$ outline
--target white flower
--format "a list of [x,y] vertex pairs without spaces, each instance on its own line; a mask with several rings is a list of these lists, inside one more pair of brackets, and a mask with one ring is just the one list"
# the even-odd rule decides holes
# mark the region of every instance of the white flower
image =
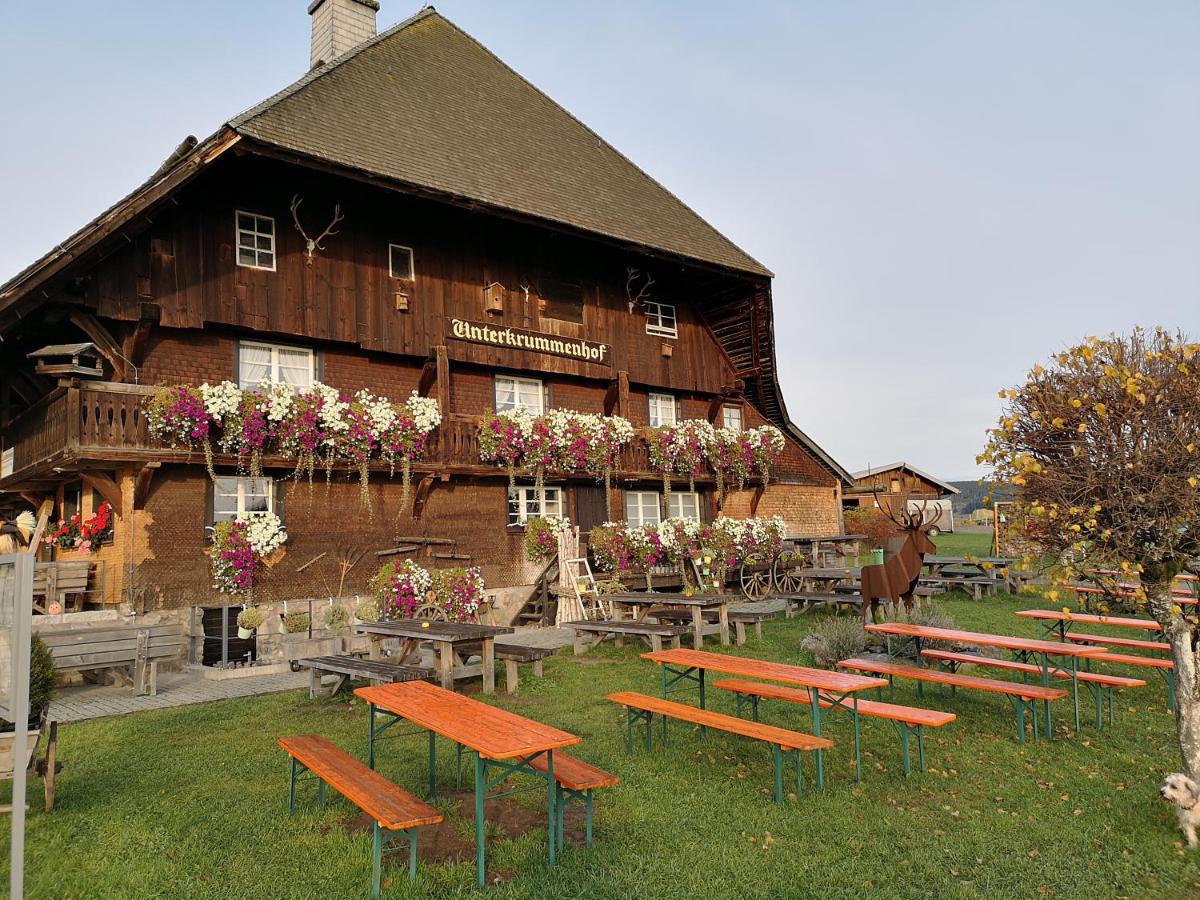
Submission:
[[227,380],[214,386],[207,383],[202,384],[198,390],[205,407],[206,412],[215,419],[223,424],[226,417],[236,414],[240,409],[243,397],[243,392],[237,384]]
[[285,542],[288,536],[279,517],[271,513],[243,514],[237,516],[237,521],[245,523],[247,540],[255,554],[261,557],[267,556]]
[[295,403],[296,392],[294,387],[286,383],[264,379],[260,384],[260,389],[266,401],[266,413],[268,421],[279,423],[291,416]]

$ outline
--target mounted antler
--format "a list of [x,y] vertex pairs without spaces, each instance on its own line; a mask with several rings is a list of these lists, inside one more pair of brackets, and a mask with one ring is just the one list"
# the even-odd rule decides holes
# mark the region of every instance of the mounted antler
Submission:
[[650,295],[650,289],[655,282],[649,272],[644,274],[644,281],[639,290],[634,295],[634,287],[638,280],[643,274],[637,268],[627,267],[626,291],[629,311],[632,313],[638,305],[647,300]]
[[340,205],[335,205],[333,219],[321,234],[314,239],[307,234],[300,222],[298,213],[302,200],[299,194],[295,194],[290,205],[295,227],[306,241],[306,248],[307,264],[311,265],[314,251],[325,249],[320,242],[326,238],[337,234],[336,226],[345,219],[340,212]]

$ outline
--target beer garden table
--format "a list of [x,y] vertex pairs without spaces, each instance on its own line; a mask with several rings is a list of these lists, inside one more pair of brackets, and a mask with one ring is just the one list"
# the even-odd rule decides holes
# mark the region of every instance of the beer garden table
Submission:
[[[903,622],[886,622],[866,626],[867,631],[886,636],[888,657],[893,658],[892,637],[903,638],[899,650],[910,643],[914,646],[917,661],[920,665],[922,640],[944,641],[983,647],[993,647],[1008,650],[1018,661],[1035,663],[1042,669],[1043,687],[1050,687],[1051,669],[1050,657],[1065,657],[1068,661],[1071,683],[1076,731],[1079,729],[1078,672],[1078,660],[1108,653],[1107,647],[1092,645],[1075,645],[1060,642],[924,626]],[[1046,703],[1045,720],[1047,736],[1052,735],[1050,705]]]
[[[694,649],[700,649],[703,645],[704,634],[719,634],[722,645],[730,645],[728,605],[734,596],[728,594],[706,593],[695,593],[689,596],[681,593],[637,592],[605,594],[603,600],[617,605],[630,607],[634,618],[640,620],[656,606],[687,607],[691,610]],[[714,609],[718,612],[718,622],[711,625],[704,621],[704,611]]]
[[[495,690],[494,638],[498,635],[514,633],[515,629],[511,627],[410,619],[380,621],[356,625],[358,632],[371,635],[371,659],[380,659],[380,642],[385,638],[392,637],[402,639],[401,659],[405,658],[420,641],[428,640],[433,643],[437,654],[440,685],[447,690],[453,690],[455,680],[482,675],[482,692],[491,693]],[[481,658],[479,666],[468,666],[460,654],[459,645],[477,645]],[[471,652],[475,652],[475,646],[470,646]]]
[[[581,743],[580,737],[426,682],[414,681],[355,689],[355,694],[369,704],[369,736],[368,765],[375,769],[376,745],[383,733],[403,719],[428,732],[429,774],[429,799],[436,797],[437,781],[436,737],[441,736],[474,755],[475,830],[477,881],[481,889],[485,884],[485,794],[514,774],[526,774],[545,781],[547,789],[549,865],[556,865],[556,795],[553,762],[555,750]],[[545,772],[541,772],[529,763],[542,754],[545,758]],[[488,768],[499,769],[499,776],[488,781]],[[378,727],[375,720],[381,716],[386,720]]]
[[[710,671],[753,678],[806,688],[809,693],[814,736],[820,737],[822,717],[821,701],[829,702],[831,710],[841,709],[850,713],[853,721],[856,773],[856,780],[861,782],[861,745],[858,706],[858,693],[865,690],[886,687],[887,679],[856,675],[841,672],[765,661],[744,657],[695,650],[673,649],[641,654],[643,658],[660,664],[662,697],[666,699],[673,686],[685,681],[695,682],[699,688],[699,707],[706,708],[705,672]],[[823,750],[816,750],[816,781],[819,788],[824,787]]]

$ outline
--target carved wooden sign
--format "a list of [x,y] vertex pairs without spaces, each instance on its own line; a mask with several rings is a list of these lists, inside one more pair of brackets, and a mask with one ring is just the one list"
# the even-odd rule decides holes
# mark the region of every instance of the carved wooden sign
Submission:
[[523,350],[570,358],[601,365],[611,365],[610,348],[608,344],[508,327],[501,327],[485,323],[477,323],[451,317],[448,321],[448,336],[458,340],[501,348]]

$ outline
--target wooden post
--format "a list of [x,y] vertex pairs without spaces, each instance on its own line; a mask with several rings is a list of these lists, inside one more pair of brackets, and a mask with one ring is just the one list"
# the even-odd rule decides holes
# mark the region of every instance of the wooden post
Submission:
[[454,687],[454,660],[453,645],[443,640],[436,643],[441,685],[444,689],[453,691]]
[[482,660],[483,693],[495,693],[495,668],[494,639],[487,637],[482,640],[481,654]]

